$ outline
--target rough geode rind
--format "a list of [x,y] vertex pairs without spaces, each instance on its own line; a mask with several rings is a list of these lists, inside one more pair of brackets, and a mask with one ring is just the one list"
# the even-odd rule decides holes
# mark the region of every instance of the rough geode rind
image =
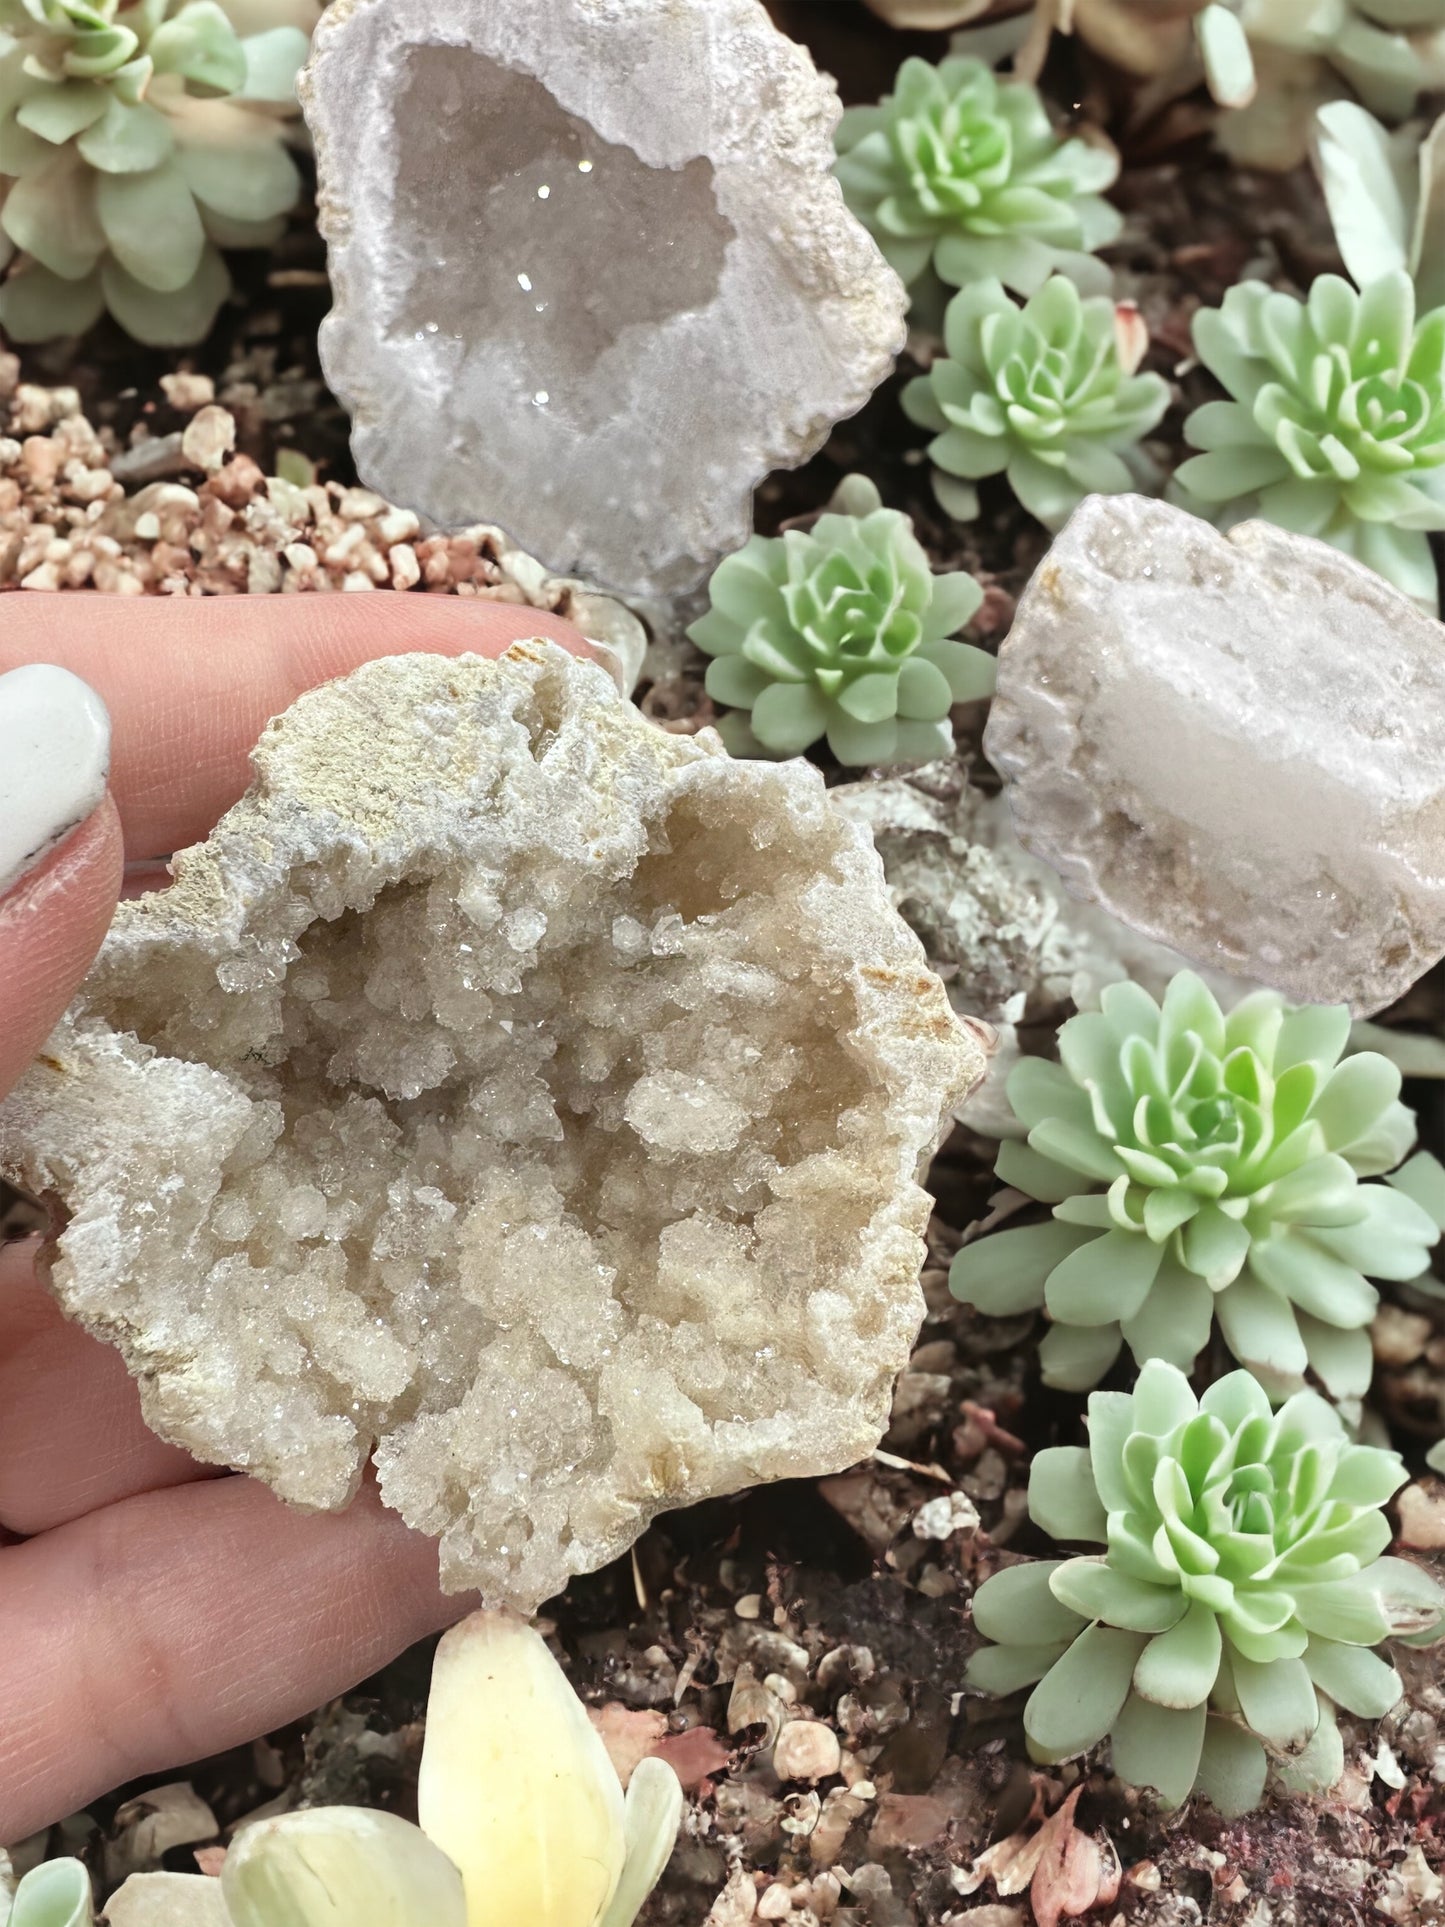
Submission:
[[444,526],[495,519],[550,566],[642,595],[684,591],[751,530],[751,491],[768,471],[807,459],[835,422],[862,407],[905,343],[906,293],[832,179],[838,92],[750,0],[337,0],[319,25],[301,92],[319,159],[319,222],[328,242],[335,307],[320,333],[327,378],[351,410],[356,463],[373,487]]
[[122,1348],[153,1428],[204,1459],[252,1471],[298,1506],[344,1506],[373,1450],[384,1498],[415,1526],[441,1537],[444,1583],[527,1609],[628,1546],[655,1513],[764,1479],[837,1470],[876,1444],[923,1308],[918,1278],[929,1200],[917,1181],[944,1112],[981,1073],[983,1059],[887,898],[879,859],[809,766],[731,761],[713,735],[670,737],[623,700],[604,670],[542,642],[515,645],[500,662],[415,656],[380,661],[302,698],[262,736],[252,788],[204,844],[177,856],[170,890],[123,905],[94,972],[39,1060],[0,1111],[0,1169],[68,1207],[52,1281],[65,1310]]

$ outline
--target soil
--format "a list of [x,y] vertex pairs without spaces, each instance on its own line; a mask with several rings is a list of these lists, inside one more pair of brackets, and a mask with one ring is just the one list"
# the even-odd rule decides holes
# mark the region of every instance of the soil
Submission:
[[[971,1587],[1007,1552],[1045,1552],[1023,1505],[1029,1456],[1043,1445],[1081,1440],[1082,1400],[1040,1387],[1033,1320],[983,1320],[949,1298],[946,1262],[990,1195],[992,1147],[960,1129],[936,1159],[927,1317],[881,1453],[841,1478],[776,1485],[662,1519],[630,1558],[573,1585],[548,1613],[579,1691],[619,1729],[665,1730],[693,1797],[681,1844],[643,1922],[730,1927],[755,1918],[897,1927],[962,1919],[980,1927],[1052,1927],[1061,1918],[1252,1927],[1445,1922],[1445,1694],[1430,1654],[1404,1655],[1410,1690],[1401,1710],[1349,1749],[1350,1771],[1327,1799],[1279,1802],[1229,1825],[1200,1803],[1167,1817],[1091,1763],[1042,1773],[1025,1764],[1017,1703],[992,1704],[961,1693]],[[1170,150],[1159,127],[1134,135],[1116,198],[1130,221],[1111,257],[1151,328],[1150,365],[1177,382],[1178,401],[1152,445],[1165,470],[1181,457],[1181,418],[1209,387],[1190,365],[1189,318],[1251,266],[1296,289],[1337,263],[1314,182],[1229,168],[1203,141]],[[314,335],[328,302],[322,249],[304,209],[272,258],[245,263],[212,339],[179,365],[212,377],[238,420],[238,449],[270,476],[287,450],[301,453],[322,481],[353,484],[344,414],[321,380]],[[357,1801],[412,1815],[430,1646],[420,1646],[307,1721],[189,1769],[185,1777],[214,1814],[213,1845],[258,1807]],[[977,637],[996,644],[1048,539],[999,485],[985,485],[979,523],[962,530],[936,508],[918,434],[897,406],[904,370],[800,472],[772,477],[759,492],[758,524],[766,533],[819,510],[844,474],[861,469],[913,517],[937,567],[971,569],[988,590]],[[107,325],[82,342],[22,353],[23,381],[78,388],[84,412],[114,448],[183,430],[187,417],[158,387],[177,357],[145,352]],[[1387,1304],[1378,1333],[1381,1405],[1418,1474],[1426,1445],[1445,1428],[1445,1304]],[[890,33],[854,0],[772,0],[784,26],[809,42],[852,99],[876,99],[905,50],[941,54],[947,37]],[[86,1853],[103,1885],[134,1864],[138,1786],[121,1789],[52,1833],[48,1846]],[[807,1714],[840,1739],[840,1770],[815,1785],[778,1779],[771,1743],[780,1719]],[[641,700],[672,727],[694,729],[710,715],[694,664]],[[1445,1036],[1445,971],[1435,970],[1384,1021]],[[1081,72],[1066,44],[1045,79],[1053,100],[1097,99],[1108,78]],[[1445,1151],[1445,1084],[1409,1084],[1427,1146]],[[1445,1484],[1423,1477],[1411,1517],[1417,1545],[1445,1515]],[[0,1192],[0,1234],[17,1235],[35,1220],[25,1202]],[[958,1528],[939,1538],[927,1503],[956,1492]],[[205,1839],[170,1847],[160,1864],[188,1870]]]

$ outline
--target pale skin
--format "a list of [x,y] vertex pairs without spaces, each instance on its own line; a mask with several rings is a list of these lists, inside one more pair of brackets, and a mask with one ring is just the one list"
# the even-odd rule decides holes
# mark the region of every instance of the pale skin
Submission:
[[[313,1517],[287,1509],[260,1483],[199,1464],[146,1430],[135,1387],[116,1352],[66,1321],[38,1276],[39,1243],[32,1241],[0,1247],[0,1843],[16,1841],[133,1777],[175,1768],[285,1724],[350,1686],[475,1603],[439,1591],[436,1548],[382,1508],[369,1484],[346,1513]],[[91,963],[119,899],[125,862],[144,863],[202,838],[248,783],[247,755],[265,723],[304,690],[381,655],[410,652],[499,654],[516,638],[543,634],[586,654],[582,636],[560,617],[464,599],[380,594],[209,600],[7,596],[0,606],[0,674],[30,661],[57,664],[84,678],[107,702],[114,732],[109,794],[94,815],[0,901],[0,1097],[9,1090],[41,1045]]]

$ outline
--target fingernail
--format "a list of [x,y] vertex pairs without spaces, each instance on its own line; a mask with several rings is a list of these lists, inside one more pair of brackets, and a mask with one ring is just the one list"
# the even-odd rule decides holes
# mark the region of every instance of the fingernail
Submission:
[[104,796],[110,763],[110,720],[103,701],[85,682],[61,667],[31,663],[0,676],[0,894],[9,889],[95,811]]

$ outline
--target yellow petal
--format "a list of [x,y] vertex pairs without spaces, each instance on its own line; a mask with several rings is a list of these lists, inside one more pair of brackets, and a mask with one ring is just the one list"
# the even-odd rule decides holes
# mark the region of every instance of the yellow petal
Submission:
[[618,1885],[625,1851],[622,1792],[615,1771],[578,1698],[538,1633],[512,1615],[479,1611],[442,1638],[434,1664],[418,1793],[419,1816],[425,1832],[462,1871],[470,1927],[595,1927]]
[[240,1832],[223,1865],[220,1887],[234,1927],[466,1927],[466,1911],[459,1871],[418,1828],[386,1812],[349,1808],[317,1808],[258,1822]]

